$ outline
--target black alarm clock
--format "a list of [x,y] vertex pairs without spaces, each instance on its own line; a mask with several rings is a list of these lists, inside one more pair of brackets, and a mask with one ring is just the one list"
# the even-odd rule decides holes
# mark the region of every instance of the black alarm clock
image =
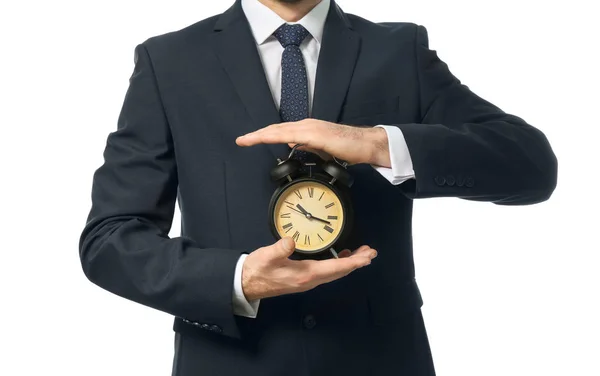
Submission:
[[297,254],[308,256],[322,256],[326,252],[330,252],[335,258],[340,250],[335,247],[344,241],[351,230],[353,219],[353,212],[349,193],[349,189],[353,183],[353,179],[347,170],[347,162],[341,162],[335,158],[326,161],[321,159],[315,163],[302,163],[294,158],[295,150],[302,145],[295,145],[286,160],[277,159],[278,163],[271,171],[271,178],[280,184],[271,198],[268,212],[271,231],[277,240],[287,236],[291,237],[295,242]]

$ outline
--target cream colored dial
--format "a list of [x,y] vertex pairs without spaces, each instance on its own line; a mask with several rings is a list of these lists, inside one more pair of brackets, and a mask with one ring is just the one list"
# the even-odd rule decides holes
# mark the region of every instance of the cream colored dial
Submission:
[[285,189],[278,198],[274,210],[274,222],[276,230],[281,237],[292,237],[296,244],[296,249],[306,252],[314,252],[322,250],[332,245],[338,237],[344,225],[344,210],[340,199],[329,186],[317,181],[301,181]]

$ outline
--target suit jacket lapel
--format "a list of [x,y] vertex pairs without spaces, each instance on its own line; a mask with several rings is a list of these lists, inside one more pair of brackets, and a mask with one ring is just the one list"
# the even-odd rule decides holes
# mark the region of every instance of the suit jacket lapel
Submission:
[[[244,133],[251,132],[271,124],[280,123],[281,119],[268,84],[259,54],[247,20],[243,12],[240,0],[238,0],[233,6],[220,16],[215,25],[213,43],[215,51],[253,122],[251,123],[240,124]],[[266,145],[276,158],[281,158],[290,153],[287,145],[279,144],[277,145]]]
[[351,28],[351,24],[346,16],[333,0],[332,1],[324,28],[322,44],[318,63],[313,104],[312,117],[332,122],[338,122],[340,114],[354,70],[360,47],[360,38]]
[[[274,102],[250,27],[241,7],[241,1],[237,0],[235,4],[219,17],[215,24],[213,43],[215,51],[253,122],[240,125],[244,133],[250,132],[271,124],[280,123],[281,119]],[[337,123],[354,70],[360,47],[360,38],[351,28],[350,21],[333,0],[325,24],[322,43],[317,70],[313,103],[312,117]],[[288,146],[283,144],[266,145],[276,158],[285,157],[289,152]]]

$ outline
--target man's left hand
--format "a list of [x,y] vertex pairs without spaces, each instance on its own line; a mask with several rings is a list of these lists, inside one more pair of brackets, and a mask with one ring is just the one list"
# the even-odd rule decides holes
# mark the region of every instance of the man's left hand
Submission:
[[303,144],[300,149],[316,153],[325,158],[330,154],[351,164],[365,163],[385,167],[390,167],[390,161],[387,134],[383,128],[360,127],[337,124],[315,119],[305,119],[300,121],[274,124],[237,138],[236,143],[240,146],[246,147],[261,144],[272,144],[285,143],[292,147],[298,144]]

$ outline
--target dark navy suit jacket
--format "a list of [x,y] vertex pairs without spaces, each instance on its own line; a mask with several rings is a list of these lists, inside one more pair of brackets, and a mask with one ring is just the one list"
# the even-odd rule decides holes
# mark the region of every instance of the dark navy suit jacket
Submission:
[[[240,255],[274,242],[267,220],[267,208],[275,186],[268,176],[277,159],[289,153],[287,145],[262,145],[250,148],[236,147],[235,137],[280,121],[248,24],[238,0],[228,11],[182,30],[146,40],[135,49],[135,67],[116,130],[108,136],[103,165],[94,173],[91,210],[80,240],[80,255],[85,274],[92,282],[117,295],[173,315],[177,332],[174,375],[432,375],[433,368],[420,311],[422,300],[415,280],[411,234],[412,200],[433,197],[456,197],[505,205],[533,204],[548,199],[556,185],[557,161],[544,134],[518,117],[510,115],[469,91],[428,46],[426,28],[408,23],[375,23],[342,12],[333,1],[327,18],[318,65],[312,117],[356,126],[395,125],[403,131],[413,163],[416,179],[394,187],[367,164],[349,167],[356,181],[351,191],[355,212],[355,229],[346,246],[368,244],[379,251],[379,257],[370,265],[342,279],[307,292],[262,300],[257,319],[234,316],[232,309],[232,288],[235,267]],[[168,238],[177,198],[182,212],[182,236]]]

